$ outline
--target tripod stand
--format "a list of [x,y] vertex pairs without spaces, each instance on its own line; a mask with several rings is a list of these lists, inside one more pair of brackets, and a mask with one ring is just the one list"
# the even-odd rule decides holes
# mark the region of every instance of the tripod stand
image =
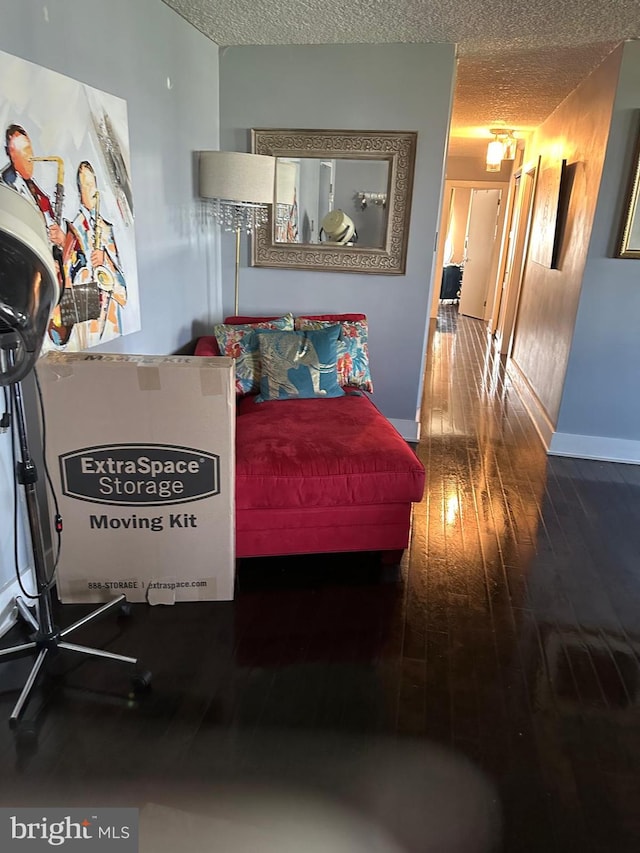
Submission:
[[[19,615],[34,631],[29,641],[0,651],[0,660],[36,652],[36,660],[15,706],[9,718],[10,725],[15,725],[31,693],[47,657],[62,650],[96,658],[100,658],[136,666],[138,659],[68,642],[64,639],[85,625],[125,602],[125,596],[121,595],[61,631],[54,625],[52,603],[51,580],[47,577],[43,536],[36,487],[38,474],[29,449],[21,384],[17,382],[8,386],[9,390],[13,423],[12,428],[16,429],[19,445],[19,459],[16,463],[16,481],[24,488],[34,564],[34,572],[37,589],[37,619],[21,597],[16,597],[15,604]],[[150,672],[133,674],[133,688],[139,690],[149,685]],[[10,365],[15,357],[15,343],[2,344],[3,354]]]

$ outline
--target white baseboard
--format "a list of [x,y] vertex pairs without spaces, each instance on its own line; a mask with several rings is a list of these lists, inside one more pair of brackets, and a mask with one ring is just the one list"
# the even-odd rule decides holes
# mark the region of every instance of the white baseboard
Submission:
[[[0,637],[4,636],[16,622],[16,609],[14,603],[15,597],[22,595],[20,587],[16,579],[6,584],[0,591]],[[28,591],[33,591],[34,584],[31,567],[22,571],[21,576],[22,581]],[[26,600],[28,606],[30,601]]]
[[597,436],[564,433],[556,432],[552,437],[547,453],[553,455],[634,464],[640,464],[640,441]]
[[640,441],[598,436],[585,435],[556,432],[537,396],[513,360],[508,360],[507,371],[532,420],[546,450],[549,455],[634,464],[640,464]]
[[420,423],[415,421],[396,419],[388,419],[404,439],[409,442],[418,442],[420,435]]

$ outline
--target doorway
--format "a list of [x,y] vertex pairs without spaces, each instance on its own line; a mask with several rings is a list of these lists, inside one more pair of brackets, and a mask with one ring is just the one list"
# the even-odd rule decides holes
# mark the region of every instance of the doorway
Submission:
[[459,313],[479,319],[486,319],[486,311],[491,280],[495,280],[493,273],[496,238],[498,233],[499,215],[502,189],[481,189],[473,188],[471,192],[465,236],[464,271],[459,306]]
[[[493,314],[497,282],[503,266],[502,251],[504,225],[506,206],[503,201],[509,195],[509,181],[495,181],[446,179],[444,188],[442,209],[433,275],[432,289],[431,316],[432,320],[437,319],[444,276],[444,269],[450,263],[459,264],[463,267],[460,294],[460,300],[464,292],[466,260],[464,255],[471,256],[463,238],[466,237],[472,198],[473,194],[496,191],[500,198],[498,218],[493,220],[493,227],[489,229],[488,244],[491,250],[491,261],[488,274],[486,295],[482,295],[482,302],[486,302],[480,315],[482,319],[489,321]],[[481,196],[476,196],[477,202]]]

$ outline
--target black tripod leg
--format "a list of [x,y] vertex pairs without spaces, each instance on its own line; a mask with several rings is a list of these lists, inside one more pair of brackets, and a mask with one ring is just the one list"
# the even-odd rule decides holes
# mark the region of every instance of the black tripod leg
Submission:
[[15,725],[33,687],[48,652],[47,648],[40,649],[40,651],[18,700],[10,716],[9,721],[11,726]]

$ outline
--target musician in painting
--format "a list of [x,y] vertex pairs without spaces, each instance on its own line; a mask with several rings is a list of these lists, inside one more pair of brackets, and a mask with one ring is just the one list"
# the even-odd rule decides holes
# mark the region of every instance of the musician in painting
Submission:
[[[64,195],[64,164],[62,158],[57,156],[34,156],[31,139],[25,129],[17,124],[10,124],[5,130],[5,149],[10,161],[0,173],[1,181],[34,203],[43,215],[52,247],[52,251],[58,267],[58,276],[62,294],[66,293],[70,283],[63,271],[64,249],[68,237],[62,227],[62,211]],[[34,179],[34,166],[35,162],[51,162],[57,164],[57,176],[53,201]],[[61,319],[60,302],[55,308],[48,326],[48,338],[55,345],[65,344],[69,339],[71,328],[64,328]]]
[[60,224],[59,210],[58,217],[49,196],[39,186],[33,178],[34,168],[34,162],[43,159],[61,160],[58,158],[40,158],[34,157],[31,139],[24,128],[16,124],[10,124],[5,131],[5,148],[9,161],[0,174],[0,181],[35,203],[44,215],[52,245],[62,248],[65,242],[65,234]]
[[77,168],[77,185],[80,198],[80,208],[73,221],[68,223],[69,239],[65,248],[65,269],[73,288],[82,285],[88,288],[95,287],[99,298],[99,316],[81,324],[84,328],[77,333],[84,339],[78,342],[84,347],[94,345],[103,340],[108,340],[122,333],[120,311],[127,301],[127,289],[111,222],[105,221],[100,212],[100,195],[97,189],[96,175],[91,163],[85,160]]

